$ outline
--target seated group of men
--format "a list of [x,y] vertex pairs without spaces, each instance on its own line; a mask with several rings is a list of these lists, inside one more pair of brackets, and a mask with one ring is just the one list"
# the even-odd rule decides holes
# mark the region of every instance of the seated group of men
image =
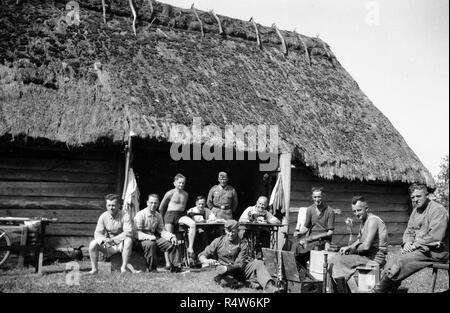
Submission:
[[[365,198],[361,196],[354,196],[351,201],[353,214],[360,222],[360,228],[356,241],[350,245],[340,248],[338,255],[328,260],[332,267],[332,276],[334,282],[344,281],[350,292],[355,292],[358,288],[353,278],[357,267],[366,265],[370,263],[378,265],[380,269],[384,267],[381,280],[371,291],[378,293],[382,293],[395,291],[404,279],[435,262],[448,262],[448,212],[444,207],[433,200],[429,199],[427,187],[421,184],[412,184],[409,189],[410,197],[414,207],[404,234],[401,252],[387,261],[388,243],[388,234],[386,226],[382,219],[371,212]],[[334,230],[335,214],[333,209],[325,203],[325,194],[322,188],[313,188],[312,197],[314,204],[306,209],[306,217],[303,223],[298,222],[294,237],[302,238],[290,248],[295,252],[298,266],[306,266],[306,262],[309,257],[308,251],[315,245],[320,249],[328,249]],[[309,245],[309,249],[304,248]]]
[[[192,255],[196,231],[196,222],[214,222],[220,221],[224,223],[225,234],[213,240],[197,257],[204,267],[212,264],[218,265],[217,269],[220,277],[229,276],[254,280],[269,293],[278,291],[262,261],[252,259],[249,255],[248,246],[245,240],[237,236],[239,223],[232,219],[232,213],[237,205],[237,197],[234,188],[228,185],[228,175],[222,171],[219,175],[219,185],[213,187],[208,196],[211,209],[205,208],[206,199],[200,195],[196,200],[196,207],[192,208],[185,212],[188,195],[184,189],[186,178],[180,174],[175,175],[174,184],[175,188],[166,193],[160,203],[159,196],[155,194],[149,194],[146,208],[138,212],[132,220],[128,214],[120,210],[120,199],[118,195],[110,194],[105,197],[107,211],[100,216],[89,250],[92,266],[91,274],[98,273],[98,256],[100,251],[108,256],[118,253],[122,253],[122,259],[121,272],[131,271],[136,272],[129,262],[134,242],[142,249],[145,258],[148,271],[157,271],[157,248],[164,252],[167,270],[174,272],[181,272],[181,261],[177,247],[176,228],[180,223],[189,226],[188,238],[189,242],[188,253]],[[267,197],[260,197],[255,207],[249,207],[243,214],[240,220],[276,223],[281,222],[267,211],[268,201]],[[215,255],[217,260],[209,259]]]
[[[157,263],[156,254],[157,248],[165,252],[166,268],[172,271],[179,271],[181,267],[174,230],[179,223],[189,226],[189,244],[188,253],[192,254],[196,231],[195,222],[220,221],[225,222],[225,234],[213,240],[197,257],[204,266],[216,264],[221,275],[238,276],[242,278],[254,278],[262,287],[271,292],[276,292],[277,289],[262,261],[253,259],[249,256],[247,242],[237,235],[240,224],[231,218],[237,207],[237,195],[233,187],[227,185],[228,177],[223,171],[219,175],[219,184],[210,189],[207,200],[201,196],[197,198],[195,207],[185,212],[188,195],[183,189],[185,184],[185,177],[179,174],[175,176],[174,184],[175,188],[167,192],[160,203],[158,194],[150,194],[147,201],[147,207],[136,214],[133,220],[119,208],[119,195],[106,195],[106,205],[107,211],[100,216],[95,233],[95,238],[91,243],[89,249],[92,265],[92,274],[97,272],[98,251],[111,255],[122,251],[122,264],[121,271],[134,270],[128,263],[134,240],[142,247],[149,271],[155,271]],[[434,262],[448,262],[448,213],[444,207],[429,198],[427,186],[419,184],[412,184],[409,189],[411,200],[414,207],[404,234],[401,252],[386,262],[388,243],[388,235],[386,226],[382,219],[370,212],[369,205],[363,196],[353,196],[351,203],[353,213],[360,222],[360,227],[357,239],[354,243],[339,250],[339,254],[328,261],[334,266],[332,274],[335,282],[345,281],[351,292],[357,289],[353,276],[357,267],[372,262],[384,269],[382,277],[374,292],[390,292],[399,287],[402,280]],[[312,247],[319,249],[328,249],[334,232],[335,212],[326,202],[324,188],[313,188],[312,195],[313,205],[307,208],[305,219],[298,222],[294,236],[300,240],[286,249],[294,251],[298,266],[305,267]],[[255,206],[247,208],[240,217],[239,222],[281,223],[267,210],[268,202],[267,197],[259,197]]]

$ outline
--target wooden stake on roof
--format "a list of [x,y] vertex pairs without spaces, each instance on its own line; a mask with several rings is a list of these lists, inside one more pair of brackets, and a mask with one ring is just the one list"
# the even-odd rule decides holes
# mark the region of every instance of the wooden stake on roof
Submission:
[[279,37],[280,38],[283,50],[283,52],[286,56],[288,53],[287,47],[285,41],[285,40],[281,33],[275,24],[274,22],[272,25],[273,28],[275,28],[276,32]]
[[151,18],[154,12],[154,8],[152,2],[152,0],[148,0],[148,3],[150,7],[151,12],[150,17]]
[[297,33],[296,32],[295,28],[293,32],[295,34],[301,43],[304,49],[305,49],[306,57],[307,55],[308,64],[311,65],[311,62],[310,57],[308,52],[307,47],[301,36]]
[[136,35],[136,30],[135,26],[136,18],[136,12],[134,8],[132,0],[129,0],[129,4],[133,15],[133,21],[132,26],[135,37]]
[[200,24],[201,34],[202,34],[202,38],[204,37],[203,24],[199,17],[199,16],[194,6],[194,2],[191,7],[191,9],[194,13],[197,19]]
[[318,40],[319,38],[322,45],[322,49],[323,48],[328,58],[330,58],[330,55],[324,41],[317,36]]
[[105,0],[102,0],[103,17],[103,18],[105,25],[106,23],[106,7]]
[[224,32],[223,31],[220,19],[219,18],[214,12],[212,9],[210,12],[216,20],[218,22],[219,30],[219,34],[222,35],[223,35]]
[[252,22],[256,33],[257,43],[257,44],[260,49],[262,48],[259,34],[258,28],[256,23],[254,19],[253,18],[252,16],[249,21]]

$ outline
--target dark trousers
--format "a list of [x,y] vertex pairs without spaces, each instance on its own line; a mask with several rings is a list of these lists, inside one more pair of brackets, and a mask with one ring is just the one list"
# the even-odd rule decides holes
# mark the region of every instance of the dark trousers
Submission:
[[243,269],[239,268],[231,271],[226,274],[231,276],[239,280],[246,280],[244,279],[255,281],[263,288],[265,288],[267,284],[272,278],[270,274],[265,266],[263,261],[259,260],[254,260],[251,262],[247,263]]
[[144,253],[144,257],[146,260],[148,270],[155,270],[157,267],[157,248],[163,252],[169,251],[169,257],[170,263],[174,266],[181,266],[180,257],[179,253],[178,248],[169,241],[161,237],[157,237],[156,240],[144,240],[139,242],[140,245]]
[[403,254],[400,253],[396,255],[391,259],[390,258],[385,266],[385,272],[390,279],[394,281],[399,282],[405,279],[411,275],[433,263],[440,262],[444,263],[448,261],[449,257],[448,251],[441,251],[437,250],[424,252],[419,250],[413,250],[415,251]]

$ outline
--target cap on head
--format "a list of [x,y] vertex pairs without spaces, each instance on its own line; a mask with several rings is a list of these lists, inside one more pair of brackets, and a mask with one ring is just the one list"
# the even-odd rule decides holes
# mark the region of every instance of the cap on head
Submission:
[[218,177],[221,178],[228,178],[228,174],[225,172],[219,172]]
[[235,220],[227,220],[224,225],[225,229],[230,231],[234,229],[237,229],[239,227],[239,223]]

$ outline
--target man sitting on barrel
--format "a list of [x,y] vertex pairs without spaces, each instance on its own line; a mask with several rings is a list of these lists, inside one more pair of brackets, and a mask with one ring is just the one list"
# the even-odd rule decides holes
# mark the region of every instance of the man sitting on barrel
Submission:
[[246,241],[239,238],[238,234],[239,224],[236,220],[227,220],[224,225],[225,229],[225,235],[215,239],[210,245],[206,247],[204,251],[199,254],[199,259],[203,266],[211,266],[218,265],[216,269],[218,275],[216,281],[219,281],[223,278],[230,276],[240,281],[247,279],[252,281],[252,286],[260,285],[266,292],[272,293],[279,292],[262,260],[251,260],[248,256],[248,247]]
[[[355,272],[358,266],[364,266],[371,262],[375,266],[382,267],[385,263],[387,253],[388,241],[388,236],[385,223],[377,216],[369,212],[369,207],[364,197],[360,196],[356,196],[352,198],[352,210],[356,218],[360,220],[361,224],[357,240],[353,244],[341,248],[338,255],[332,258],[328,263],[333,264],[332,271],[332,276],[337,283],[346,282],[351,292],[356,292],[358,287],[352,276]],[[345,284],[341,284],[343,285],[345,289]]]

